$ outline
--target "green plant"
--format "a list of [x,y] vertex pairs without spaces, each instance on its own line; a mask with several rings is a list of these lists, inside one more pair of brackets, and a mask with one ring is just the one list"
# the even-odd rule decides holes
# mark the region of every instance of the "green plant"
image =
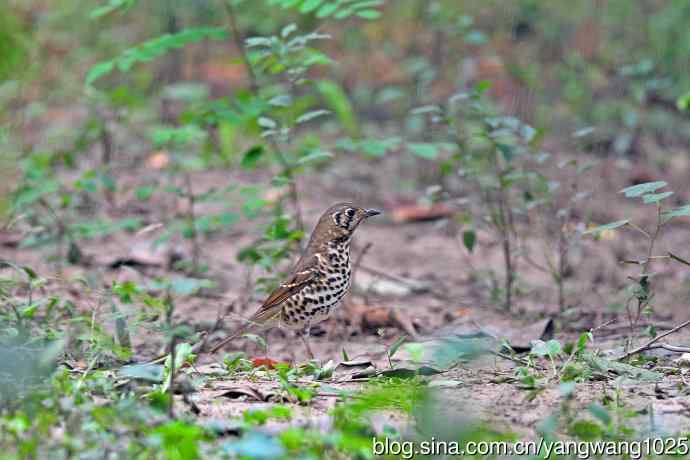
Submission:
[[[541,177],[529,164],[538,154],[538,146],[541,140],[538,131],[514,117],[498,115],[486,99],[485,93],[490,87],[489,82],[481,82],[473,91],[458,93],[451,97],[445,107],[431,106],[417,109],[416,113],[432,113],[436,123],[444,127],[445,143],[410,144],[409,148],[418,155],[436,159],[441,148],[449,149],[453,152],[451,156],[437,159],[440,171],[449,178],[456,173],[467,182],[472,184],[478,198],[469,212],[459,218],[461,222],[474,227],[486,227],[492,231],[502,248],[504,270],[502,287],[496,286],[494,290],[502,299],[503,307],[509,311],[512,307],[518,268],[519,240],[517,220],[526,214],[532,198],[535,194],[534,189],[542,184]],[[466,248],[471,251],[476,240],[474,232],[464,232],[463,239]]]
[[[572,250],[580,246],[585,224],[574,216],[584,214],[581,202],[591,196],[591,192],[581,189],[580,183],[584,174],[594,166],[594,161],[583,161],[575,158],[559,161],[556,166],[558,171],[566,172],[568,179],[558,180],[541,173],[536,178],[541,184],[532,189],[533,195],[528,202],[528,218],[542,229],[540,237],[542,248],[541,257],[537,261],[531,254],[527,245],[523,246],[522,256],[526,262],[541,271],[548,274],[556,286],[558,307],[561,313],[565,312],[568,306],[566,283],[573,270],[570,260]],[[537,164],[548,165],[551,155],[543,151],[537,158]]]
[[[629,347],[634,331],[643,315],[650,315],[653,307],[654,295],[652,261],[660,259],[668,259],[690,266],[690,262],[675,254],[670,252],[664,255],[655,255],[655,248],[665,226],[672,220],[679,217],[690,217],[690,205],[679,207],[664,207],[664,201],[673,195],[672,191],[659,192],[668,184],[663,181],[654,181],[631,186],[619,191],[628,198],[641,200],[642,204],[654,206],[654,224],[649,228],[645,229],[635,223],[630,218],[606,224],[587,230],[585,234],[599,235],[603,232],[625,227],[632,229],[644,237],[646,246],[639,259],[627,259],[622,262],[639,267],[639,272],[635,275],[627,277],[631,282],[627,289],[628,295],[625,306],[631,334],[625,346]],[[653,338],[656,334],[654,328],[650,328],[648,332]]]

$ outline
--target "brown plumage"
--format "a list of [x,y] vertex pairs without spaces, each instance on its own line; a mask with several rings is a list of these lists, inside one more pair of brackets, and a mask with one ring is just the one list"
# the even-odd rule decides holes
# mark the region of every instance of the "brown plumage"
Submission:
[[257,311],[248,320],[248,324],[216,345],[210,352],[215,352],[253,326],[269,325],[276,322],[289,328],[303,331],[303,339],[309,355],[313,357],[308,341],[309,328],[313,324],[325,320],[340,303],[349,288],[351,268],[350,259],[350,239],[361,222],[372,216],[380,214],[377,210],[360,208],[350,203],[338,203],[326,210],[319,220],[302,256],[292,269],[288,279],[272,292]]

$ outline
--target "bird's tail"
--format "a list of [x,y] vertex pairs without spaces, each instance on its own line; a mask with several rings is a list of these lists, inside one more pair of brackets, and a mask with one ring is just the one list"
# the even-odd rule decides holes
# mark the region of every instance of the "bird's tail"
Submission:
[[248,323],[213,347],[209,352],[211,354],[216,352],[228,343],[238,337],[244,334],[254,327],[257,326],[262,326],[269,323],[280,315],[280,308],[271,308],[269,309],[261,310],[253,315],[248,321]]
[[280,316],[281,311],[280,304],[266,309],[261,309],[248,320],[248,323],[213,347],[209,352],[211,354],[216,352],[228,343],[238,337],[244,334],[254,327],[257,326],[262,326],[270,324]]
[[212,354],[216,352],[226,345],[226,344],[230,342],[236,338],[244,334],[250,330],[250,328],[255,325],[251,323],[244,326],[229,336],[224,339],[219,343],[210,349],[209,353]]

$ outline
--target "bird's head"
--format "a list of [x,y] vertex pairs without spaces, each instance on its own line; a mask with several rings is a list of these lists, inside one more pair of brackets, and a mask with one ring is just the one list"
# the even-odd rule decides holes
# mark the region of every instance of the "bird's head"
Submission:
[[337,203],[324,212],[320,219],[315,231],[317,233],[325,233],[327,239],[334,239],[351,236],[360,223],[367,219],[382,213],[378,210],[359,207],[351,203],[345,203]]

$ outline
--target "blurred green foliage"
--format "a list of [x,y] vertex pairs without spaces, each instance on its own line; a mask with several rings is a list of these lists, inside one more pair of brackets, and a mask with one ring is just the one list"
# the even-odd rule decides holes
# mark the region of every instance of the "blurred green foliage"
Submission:
[[[390,158],[415,172],[414,192],[431,203],[443,194],[472,196],[465,214],[455,216],[468,252],[478,244],[477,230],[484,226],[503,244],[505,279],[492,287],[495,299],[510,308],[517,286],[520,231],[514,223],[537,212],[551,217],[559,254],[546,256],[551,275],[562,291],[571,239],[575,239],[574,207],[583,196],[574,184],[561,196],[562,183],[543,172],[551,155],[541,150],[544,139],[578,138],[577,148],[601,155],[640,156],[648,145],[683,146],[690,138],[687,110],[690,81],[690,3],[680,0],[539,1],[467,0],[194,0],[0,1],[0,214],[7,208],[23,232],[20,247],[55,245],[54,260],[89,265],[81,249],[86,240],[140,230],[145,218],[163,230],[154,237],[156,244],[180,238],[191,245],[192,257],[167,267],[194,275],[206,274],[202,241],[218,234],[225,236],[242,220],[253,222],[255,238],[239,252],[239,262],[273,274],[248,283],[269,291],[304,237],[300,181],[349,155],[374,170]],[[0,279],[0,384],[0,442],[10,459],[103,454],[118,458],[184,458],[371,457],[370,442],[377,434],[370,416],[376,411],[395,411],[417,420],[419,433],[402,433],[389,426],[384,434],[398,438],[441,433],[452,439],[514,439],[464,418],[442,427],[435,418],[444,400],[434,398],[423,379],[375,379],[352,399],[347,394],[334,410],[332,431],[292,427],[273,437],[254,429],[270,419],[291,420],[286,407],[247,411],[235,425],[201,424],[191,416],[171,417],[173,376],[194,359],[190,343],[174,344],[189,327],[172,323],[173,301],[215,287],[211,281],[189,276],[157,277],[144,286],[128,281],[102,289],[81,278],[85,298],[109,304],[112,314],[84,313],[72,301],[43,291],[47,281],[28,268],[13,266],[13,276]],[[567,409],[576,383],[589,379],[593,371],[582,360],[591,337],[582,336],[577,345],[541,341],[515,373],[534,396],[550,382],[561,382],[562,407],[539,427],[549,438],[565,431],[577,439],[609,439],[632,435],[612,404],[589,406],[593,421],[577,420]],[[277,382],[282,399],[308,405],[317,390],[298,380],[334,373],[313,363],[304,368],[258,369],[240,356],[223,364],[223,375],[263,373]],[[134,356],[128,334],[154,331],[174,339],[167,362],[143,383],[141,368],[131,367],[125,376],[113,370]],[[688,206],[660,208],[669,193],[653,193],[659,182],[624,190],[657,205],[658,219],[689,215]],[[194,184],[194,173],[231,171],[248,183]],[[650,303],[646,274],[636,294],[641,310]],[[575,161],[568,165],[578,177],[588,166]],[[591,231],[596,232],[630,224],[620,220]],[[403,343],[402,338],[389,349],[389,360]]]

